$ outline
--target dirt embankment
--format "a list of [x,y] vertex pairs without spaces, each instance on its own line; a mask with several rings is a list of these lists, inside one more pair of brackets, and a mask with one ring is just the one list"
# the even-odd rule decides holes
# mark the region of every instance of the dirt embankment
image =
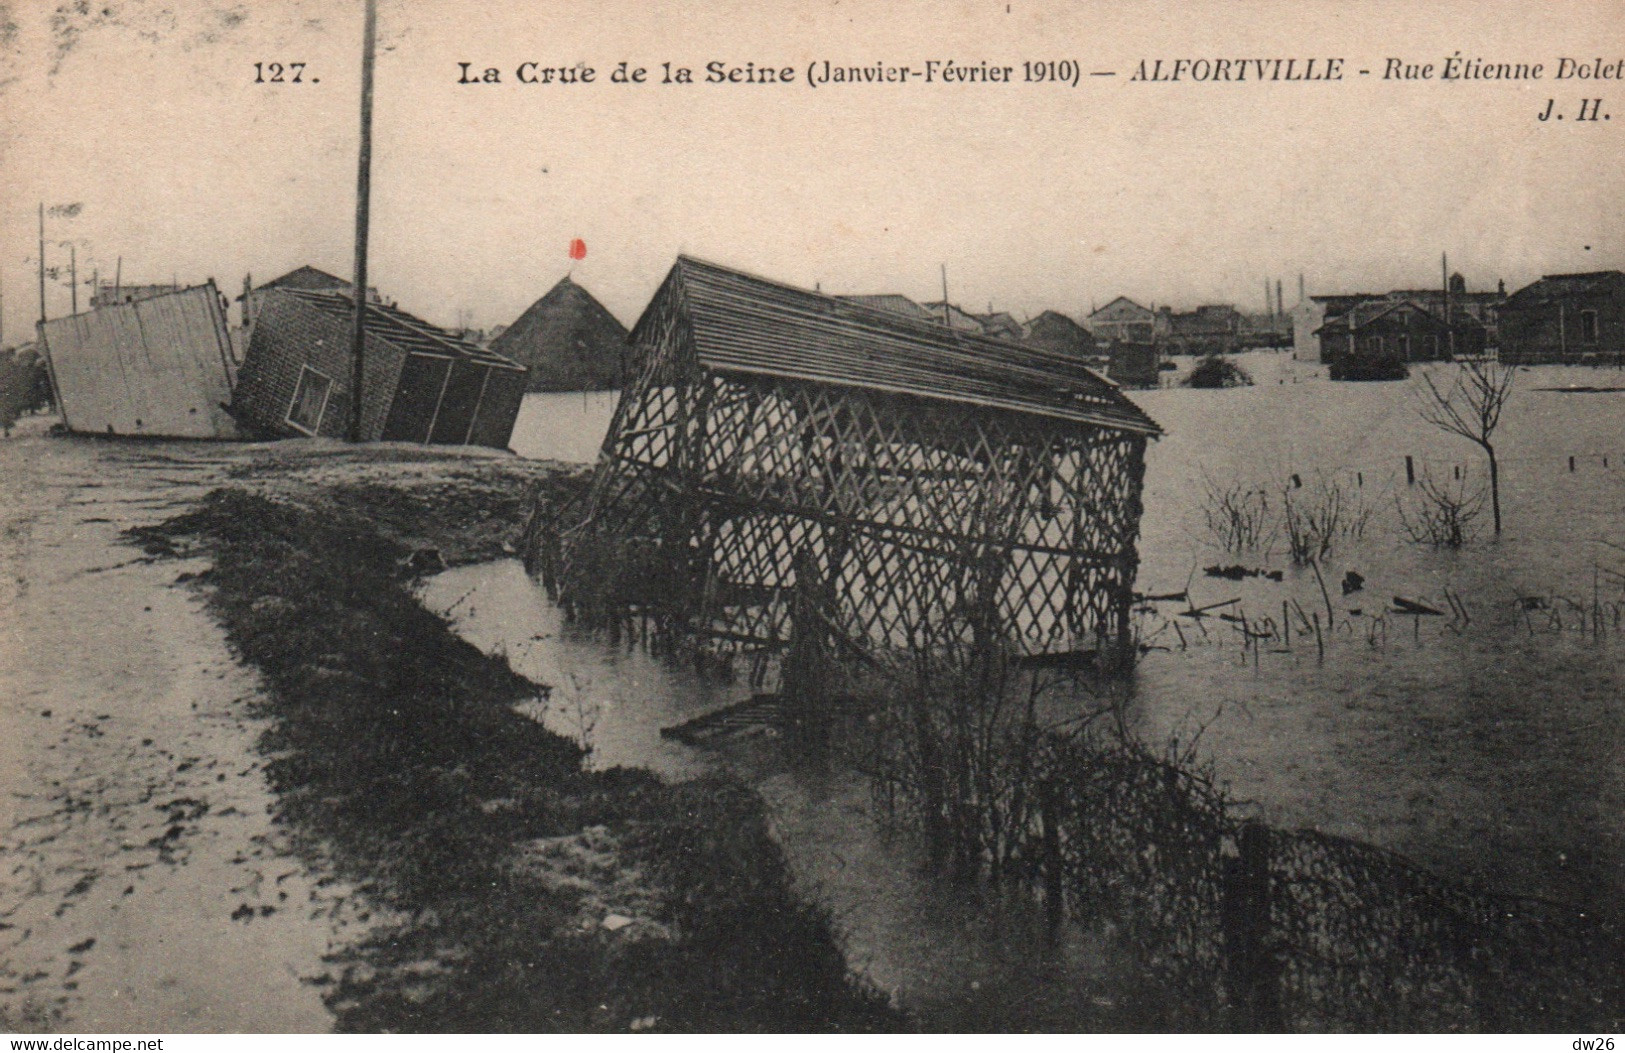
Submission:
[[376,904],[381,922],[366,941],[337,957],[326,999],[344,1030],[873,1030],[900,1026],[885,1002],[852,982],[826,916],[796,898],[756,795],[719,779],[669,786],[639,771],[583,772],[578,748],[512,708],[546,691],[461,640],[409,595],[411,578],[439,566],[496,557],[516,550],[530,493],[540,486],[561,500],[582,485],[581,475],[507,459],[410,458],[385,451],[372,456],[305,457],[291,466],[258,461],[239,470],[241,485],[214,491],[195,510],[133,534],[151,555],[205,554],[213,567],[196,579],[237,654],[261,673],[270,728],[262,742],[279,814],[317,865],[353,883]]

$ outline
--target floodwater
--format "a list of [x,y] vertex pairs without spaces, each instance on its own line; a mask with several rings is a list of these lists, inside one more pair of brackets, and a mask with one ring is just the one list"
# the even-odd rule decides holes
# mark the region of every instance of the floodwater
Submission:
[[322,886],[293,856],[270,818],[271,798],[254,745],[261,725],[244,715],[244,701],[258,690],[256,678],[236,663],[198,597],[175,578],[205,568],[201,561],[147,561],[117,537],[127,526],[156,522],[184,508],[221,478],[235,448],[212,444],[123,443],[24,436],[0,445],[0,1030],[326,1032],[332,1020],[315,985],[335,931],[336,890]]
[[[1495,888],[1615,911],[1625,884],[1625,630],[1617,624],[1624,591],[1625,533],[1625,392],[1540,389],[1625,387],[1625,373],[1572,367],[1521,368],[1498,432],[1504,534],[1492,543],[1486,506],[1477,543],[1455,552],[1412,543],[1398,509],[1413,517],[1418,488],[1407,485],[1405,464],[1453,487],[1460,471],[1469,490],[1485,477],[1479,448],[1433,427],[1416,412],[1422,370],[1447,383],[1455,366],[1426,366],[1409,382],[1331,383],[1320,366],[1279,353],[1237,356],[1257,383],[1220,392],[1170,388],[1130,394],[1168,431],[1148,452],[1139,590],[1152,594],[1189,591],[1191,607],[1238,600],[1199,619],[1176,616],[1185,603],[1159,603],[1139,620],[1146,652],[1131,685],[1133,714],[1148,741],[1192,740],[1245,807],[1278,826],[1310,826],[1402,851],[1448,876],[1479,880]],[[1266,489],[1275,508],[1294,474],[1303,484],[1298,501],[1331,480],[1366,521],[1361,536],[1340,538],[1320,564],[1321,578],[1291,562],[1284,537],[1250,552],[1223,552],[1204,523],[1204,479]],[[610,686],[615,673],[582,657],[592,649],[577,639],[571,653],[604,677],[617,717],[600,723],[600,761],[663,765],[664,744],[649,729],[706,706],[698,696],[658,697],[644,665],[631,692]],[[532,395],[521,414],[525,455],[593,460],[614,403],[607,395]],[[1203,574],[1214,563],[1280,572],[1237,582]],[[1438,617],[1394,614],[1396,596],[1446,613]],[[1257,647],[1244,648],[1239,625],[1223,612],[1271,635]],[[806,815],[810,798],[776,798],[784,815]],[[1351,570],[1364,581],[1346,594],[1342,584]],[[1310,619],[1322,622],[1318,646]]]
[[[1185,604],[1163,604],[1141,623],[1150,650],[1136,670],[1135,701],[1149,735],[1195,734],[1235,794],[1277,825],[1312,827],[1398,849],[1443,873],[1477,879],[1493,887],[1617,912],[1625,873],[1625,633],[1617,623],[1624,589],[1625,501],[1625,393],[1544,391],[1540,388],[1625,386],[1625,374],[1568,367],[1520,369],[1496,438],[1502,469],[1503,537],[1493,544],[1487,506],[1478,543],[1454,552],[1416,544],[1407,537],[1398,507],[1414,508],[1418,489],[1407,484],[1404,460],[1453,486],[1458,469],[1471,487],[1486,474],[1479,448],[1430,426],[1417,412],[1413,383],[1329,383],[1321,367],[1279,355],[1241,356],[1259,384],[1225,391],[1158,390],[1134,396],[1170,433],[1149,451],[1139,588],[1152,594],[1189,589],[1194,608],[1238,598],[1228,613],[1298,626],[1248,651],[1234,622],[1173,617]],[[1371,516],[1360,537],[1340,540],[1321,563],[1325,592],[1311,570],[1293,566],[1282,538],[1266,552],[1225,553],[1215,545],[1202,517],[1204,478],[1266,487],[1276,505],[1294,472],[1312,492],[1318,475],[1335,480]],[[1214,579],[1201,570],[1217,563],[1280,570],[1283,581]],[[1426,617],[1395,614],[1395,596],[1447,613]],[[1318,646],[1296,611],[1335,625]],[[1364,581],[1345,595],[1342,584],[1350,570]],[[1455,367],[1428,366],[1442,385]]]
[[977,891],[931,875],[907,842],[890,840],[869,813],[867,784],[858,775],[798,760],[765,730],[698,749],[661,736],[659,730],[751,696],[749,685],[709,680],[685,665],[653,659],[637,646],[615,646],[571,628],[515,559],[445,571],[426,582],[419,595],[425,606],[446,616],[460,635],[489,653],[504,653],[515,670],[555,689],[532,715],[551,729],[591,747],[589,763],[596,767],[639,766],[675,779],[723,769],[753,785],[768,802],[774,830],[799,888],[832,913],[851,967],[934,1030],[1089,1030],[1106,1026],[1117,1003],[1110,964],[1100,949],[1077,936],[1053,946],[1046,941],[1041,917],[1029,905],[987,899]]
[[510,441],[510,448],[521,456],[536,459],[551,459],[579,463],[589,463],[595,460],[620,394],[614,391],[534,393],[524,396]]

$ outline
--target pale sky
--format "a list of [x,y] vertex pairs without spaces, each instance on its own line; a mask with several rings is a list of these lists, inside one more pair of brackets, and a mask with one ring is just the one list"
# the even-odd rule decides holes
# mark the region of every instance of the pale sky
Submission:
[[[938,299],[943,263],[955,302],[1030,316],[1048,307],[1079,317],[1121,293],[1148,303],[1231,302],[1258,311],[1266,278],[1283,280],[1289,307],[1302,272],[1312,293],[1436,285],[1443,251],[1473,288],[1518,287],[1543,273],[1625,267],[1625,84],[1551,79],[1560,56],[1614,63],[1625,56],[1625,3],[1613,0],[1558,3],[1269,0],[1214,2],[771,0],[671,3],[654,0],[380,0],[370,281],[404,308],[437,323],[507,324],[570,269],[570,238],[589,247],[573,275],[630,325],[679,252],[827,292],[897,292]],[[231,295],[305,262],[348,277],[352,262],[362,0],[101,0],[57,18],[58,0],[0,1],[0,262],[6,343],[30,339],[37,312],[35,207],[82,202],[78,217],[48,221],[48,262],[67,265],[66,239],[77,243],[82,281],[122,260],[125,282],[214,279]],[[838,65],[966,63],[1066,59],[1118,76],[1053,84],[806,86],[807,63],[825,58]],[[1337,83],[1130,83],[1139,60],[1202,58],[1344,58],[1346,79]],[[795,66],[793,85],[610,85],[608,74],[623,59],[659,77],[660,63]],[[1542,81],[1397,83],[1380,79],[1387,58],[1438,65],[1457,50],[1466,58],[1546,64]],[[520,62],[596,67],[592,85],[518,85],[512,74]],[[303,85],[254,85],[254,62],[305,62]],[[458,86],[458,61],[502,70],[498,86]],[[1575,122],[1579,99],[1598,97],[1612,121]],[[50,315],[68,312],[68,289],[52,286]],[[1569,120],[1538,122],[1549,97]]]

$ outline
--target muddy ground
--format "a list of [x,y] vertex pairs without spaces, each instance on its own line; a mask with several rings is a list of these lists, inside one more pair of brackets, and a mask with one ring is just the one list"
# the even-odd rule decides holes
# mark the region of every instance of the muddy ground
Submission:
[[850,978],[825,916],[796,897],[756,795],[719,779],[669,786],[640,771],[584,772],[577,747],[521,714],[545,690],[456,638],[408,590],[418,575],[515,552],[530,496],[538,486],[567,495],[579,473],[506,456],[298,442],[261,446],[106,442],[27,435],[0,445],[0,632],[0,1027],[144,1031],[893,1029],[904,1021]]

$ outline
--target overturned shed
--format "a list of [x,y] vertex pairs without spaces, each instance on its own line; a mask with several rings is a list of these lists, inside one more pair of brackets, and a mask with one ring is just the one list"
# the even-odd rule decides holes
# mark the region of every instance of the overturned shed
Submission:
[[621,388],[627,329],[583,287],[566,276],[491,342],[490,349],[527,367],[529,391],[570,391]]
[[597,625],[648,617],[674,642],[713,654],[815,652],[876,660],[884,653],[983,645],[1027,655],[1091,650],[1121,654],[1128,635],[1146,441],[1159,427],[1111,384],[1071,356],[959,332],[839,298],[807,292],[684,257],[679,259],[631,334],[627,387],[606,438],[583,521],[543,545],[543,569],[568,611]]
[[[525,370],[515,362],[466,342],[400,310],[380,304],[369,304],[366,314],[361,440],[507,447],[524,392]],[[261,301],[230,412],[245,429],[266,437],[319,436],[346,438],[351,421],[353,299],[345,294],[281,288],[268,291]]]
[[42,323],[41,339],[65,426],[74,432],[136,436],[194,438],[234,438],[237,431],[225,407],[231,396],[234,368],[222,299],[212,281],[201,286],[110,305]]

